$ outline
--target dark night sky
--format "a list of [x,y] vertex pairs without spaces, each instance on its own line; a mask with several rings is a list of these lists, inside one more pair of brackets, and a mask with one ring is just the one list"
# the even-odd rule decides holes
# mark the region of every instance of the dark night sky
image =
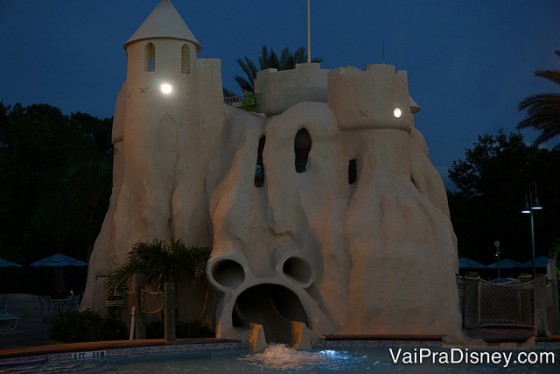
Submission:
[[[418,129],[422,131],[430,148],[431,159],[444,178],[452,161],[463,157],[465,148],[471,147],[481,133],[495,134],[501,127],[508,133],[524,115],[516,110],[517,103],[527,95],[557,90],[557,86],[533,75],[536,69],[560,69],[560,59],[552,53],[560,47],[560,0],[390,0],[312,0],[312,55],[322,57],[324,69],[349,65],[361,68],[370,63],[386,63],[408,71],[410,94],[422,108],[415,121]],[[122,46],[157,4],[156,0],[0,0],[0,100],[9,105],[43,103],[54,105],[66,113],[81,111],[100,117],[112,116],[116,96],[125,78],[126,56]],[[174,4],[202,45],[200,58],[221,58],[224,87],[239,91],[231,77],[242,72],[235,63],[236,57],[249,56],[255,60],[263,44],[279,51],[287,46],[293,49],[307,44],[306,0],[260,1],[238,0],[234,1],[174,0]],[[534,139],[534,133],[524,132],[528,140]]]

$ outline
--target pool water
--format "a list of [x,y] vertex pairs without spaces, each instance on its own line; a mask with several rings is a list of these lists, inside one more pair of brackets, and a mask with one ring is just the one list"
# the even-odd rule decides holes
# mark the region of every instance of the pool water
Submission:
[[[234,349],[195,351],[115,357],[76,361],[50,362],[46,364],[8,369],[7,373],[66,373],[70,372],[83,373],[189,373],[322,373],[392,373],[396,372],[407,373],[449,373],[458,374],[475,372],[480,373],[560,373],[560,364],[559,349],[554,350],[554,363],[524,364],[513,364],[513,359],[506,368],[503,362],[499,364],[462,363],[458,364],[441,364],[429,362],[407,364],[402,362],[403,355],[407,352],[412,356],[419,353],[420,348],[401,348],[400,362],[394,363],[399,348],[384,347],[380,348],[367,348],[353,347],[316,349],[309,351],[297,351],[282,345],[273,345],[261,353],[249,353],[245,350]],[[451,351],[443,349],[432,349],[437,354],[445,354]],[[512,357],[523,351],[512,351]],[[509,353],[505,351],[496,351],[501,355]]]

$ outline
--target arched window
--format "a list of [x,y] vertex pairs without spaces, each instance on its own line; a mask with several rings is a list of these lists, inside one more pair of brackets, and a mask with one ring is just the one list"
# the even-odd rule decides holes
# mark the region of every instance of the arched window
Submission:
[[155,71],[155,45],[151,42],[146,44],[145,49],[145,71]]
[[258,148],[258,150],[256,168],[255,174],[254,181],[255,186],[260,188],[264,185],[265,173],[263,161],[263,152],[265,144],[266,138],[267,137],[263,136],[259,139]]
[[190,64],[190,50],[187,44],[183,44],[181,48],[181,72],[184,74],[189,74],[191,73]]
[[295,162],[295,168],[297,173],[305,172],[309,153],[312,145],[312,141],[310,136],[308,132],[304,127],[298,131],[294,140]]
[[350,184],[354,184],[357,178],[357,168],[356,159],[353,159],[349,161],[348,166],[348,183]]
[[419,191],[421,190],[419,189],[416,181],[414,177],[412,175],[411,177],[411,181],[415,188]]

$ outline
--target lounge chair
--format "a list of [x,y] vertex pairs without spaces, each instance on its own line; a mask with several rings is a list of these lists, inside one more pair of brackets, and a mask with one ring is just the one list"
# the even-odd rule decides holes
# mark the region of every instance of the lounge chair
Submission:
[[6,297],[0,297],[0,313],[7,312],[8,298]]
[[53,303],[51,297],[48,295],[43,295],[45,296],[40,296],[39,299],[41,303],[41,313],[43,317],[48,316],[52,316],[53,312]]
[[18,317],[6,312],[2,312],[4,313],[0,313],[0,331],[9,330],[13,330],[16,328],[19,321],[19,317]]
[[81,295],[72,295],[68,297],[66,303],[66,311],[78,311],[79,307],[79,303]]
[[16,328],[20,318],[8,312],[8,298],[3,296],[0,300],[0,331],[9,330],[13,330]]
[[53,315],[57,315],[66,311],[66,305],[67,299],[51,299],[52,303],[52,305]]

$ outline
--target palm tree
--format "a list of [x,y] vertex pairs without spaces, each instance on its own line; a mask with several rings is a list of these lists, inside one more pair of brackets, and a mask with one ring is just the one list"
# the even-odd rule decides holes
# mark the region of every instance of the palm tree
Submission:
[[[519,103],[518,108],[519,111],[527,110],[528,117],[522,121],[517,126],[518,129],[525,128],[532,128],[539,131],[540,134],[535,141],[536,144],[540,144],[556,136],[560,135],[560,93],[542,93],[527,97]],[[556,70],[539,70],[535,72],[535,76],[543,77],[560,85],[560,71]],[[560,49],[554,52],[560,57]]]
[[134,275],[141,274],[147,283],[156,285],[161,289],[165,282],[176,282],[183,276],[188,274],[192,276],[193,280],[193,285],[205,283],[206,277],[206,264],[210,255],[210,248],[206,247],[198,247],[194,246],[188,247],[180,240],[172,240],[168,243],[162,240],[154,239],[151,243],[143,242],[138,242],[133,245],[132,249],[128,255],[128,261],[112,272],[107,279],[105,283],[105,287],[109,293],[126,285]]
[[[258,57],[259,65],[258,69],[254,61],[246,56],[243,58],[238,58],[236,61],[243,71],[245,76],[236,75],[234,79],[238,84],[242,91],[254,92],[254,82],[259,71],[269,68],[275,68],[279,70],[285,70],[294,69],[297,64],[307,62],[307,54],[305,48],[301,47],[298,48],[292,53],[288,47],[283,49],[280,58],[273,49],[263,46],[261,50],[261,55]],[[322,62],[322,58],[315,58],[311,61],[318,63]]]
[[[164,322],[164,336],[166,340],[175,340],[175,301],[177,290],[174,285],[183,275],[191,274],[193,281],[193,285],[204,282],[206,264],[210,255],[210,249],[206,247],[188,247],[180,240],[172,240],[168,243],[162,240],[154,239],[151,243],[141,242],[135,243],[128,256],[128,261],[111,273],[104,284],[108,293],[125,286],[134,275],[141,274],[149,285],[157,285],[160,290],[165,286],[166,300],[171,300],[169,303],[166,301],[162,311],[162,318]],[[206,299],[203,310],[204,313],[206,306]]]

